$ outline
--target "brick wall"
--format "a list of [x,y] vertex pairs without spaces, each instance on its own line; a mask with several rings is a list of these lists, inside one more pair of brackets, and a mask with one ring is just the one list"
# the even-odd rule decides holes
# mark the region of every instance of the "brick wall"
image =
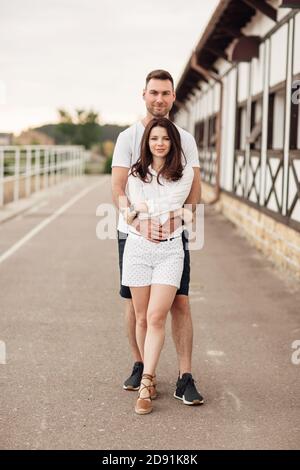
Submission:
[[[292,229],[270,217],[225,193],[221,193],[220,199],[216,204],[216,209],[237,226],[241,232],[255,247],[261,251],[278,267],[293,274],[300,279],[300,233]],[[213,189],[208,185],[202,182],[202,200],[207,203],[212,200],[214,194]]]

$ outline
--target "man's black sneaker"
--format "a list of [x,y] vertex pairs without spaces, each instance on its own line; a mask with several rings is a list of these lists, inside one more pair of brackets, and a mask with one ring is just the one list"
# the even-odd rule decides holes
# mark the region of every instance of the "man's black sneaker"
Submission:
[[197,390],[193,379],[191,373],[184,373],[181,378],[179,377],[176,384],[176,390],[173,396],[178,399],[183,401],[184,404],[189,405],[198,405],[203,404],[204,401],[203,398]]
[[135,362],[132,372],[129,378],[124,382],[123,389],[127,390],[134,391],[139,389],[142,376],[143,372],[143,367],[144,367],[142,362]]

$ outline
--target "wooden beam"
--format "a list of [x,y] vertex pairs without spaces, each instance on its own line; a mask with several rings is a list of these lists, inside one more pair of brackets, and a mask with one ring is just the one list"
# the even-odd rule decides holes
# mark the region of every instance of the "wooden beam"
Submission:
[[222,82],[222,80],[219,75],[210,70],[208,70],[201,66],[197,61],[197,56],[195,52],[194,52],[191,57],[190,61],[190,65],[192,69],[198,73],[201,78],[204,77],[208,83],[210,79],[212,79],[218,82]]
[[282,2],[279,8],[285,8],[300,9],[300,0],[282,0]]
[[218,74],[219,72],[219,70],[213,66],[210,66],[208,70],[211,70],[213,73]]
[[245,36],[239,39],[238,39],[231,52],[231,57],[230,57],[233,62],[250,62],[254,58],[259,58],[259,53],[260,37],[256,36]]
[[234,38],[238,38],[244,36],[244,34],[237,28],[235,28],[231,26],[225,26],[221,25],[220,27],[221,31],[225,32],[225,33]]
[[261,0],[242,0],[243,2],[254,9],[259,11],[271,19],[276,22],[277,20],[277,10],[270,5]]
[[215,47],[216,46],[206,46],[205,44],[204,50],[206,50],[211,53],[215,55],[216,57],[220,57],[229,62],[231,62],[230,61],[224,51]]

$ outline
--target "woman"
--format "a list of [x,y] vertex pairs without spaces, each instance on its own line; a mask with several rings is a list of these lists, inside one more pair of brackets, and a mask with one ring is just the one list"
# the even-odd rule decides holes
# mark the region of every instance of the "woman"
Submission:
[[[153,381],[160,354],[164,343],[166,318],[179,287],[182,274],[184,257],[182,235],[183,226],[175,230],[171,238],[155,243],[141,236],[131,225],[124,252],[122,284],[130,287],[136,318],[136,338],[144,364],[144,371],[135,410],[139,414],[149,414],[152,410],[151,398],[155,397],[155,390]],[[141,219],[157,217],[160,224],[165,224],[171,216],[184,214],[182,207],[190,191],[194,175],[193,168],[185,164],[181,146],[180,135],[175,125],[168,118],[155,118],[146,126],[141,145],[141,154],[139,159],[131,168],[128,179],[127,191],[132,207],[124,213],[129,223],[136,215]]]

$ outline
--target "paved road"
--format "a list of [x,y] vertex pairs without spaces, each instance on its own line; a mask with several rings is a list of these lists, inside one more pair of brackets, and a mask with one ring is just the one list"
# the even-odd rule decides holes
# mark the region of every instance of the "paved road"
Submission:
[[[132,365],[123,327],[122,302],[118,296],[118,277],[116,240],[99,241],[96,236],[97,217],[96,208],[99,203],[110,201],[109,177],[85,177],[79,182],[63,189],[59,188],[51,198],[29,212],[0,226],[0,254],[10,253],[0,264],[0,291],[1,299],[0,340],[5,341],[7,350],[7,363],[0,366],[0,447],[8,449],[200,449],[297,449],[300,445],[300,367],[291,363],[292,342],[300,337],[300,292],[296,283],[277,274],[269,263],[241,237],[231,224],[211,209],[206,209],[204,250],[192,253],[191,301],[194,323],[194,373],[199,387],[205,398],[205,405],[195,408],[186,406],[172,398],[177,372],[176,357],[169,329],[158,372],[160,398],[155,403],[155,412],[147,416],[136,416],[133,411],[136,394],[123,391],[121,385]],[[21,239],[25,242],[16,250],[7,251]]]

